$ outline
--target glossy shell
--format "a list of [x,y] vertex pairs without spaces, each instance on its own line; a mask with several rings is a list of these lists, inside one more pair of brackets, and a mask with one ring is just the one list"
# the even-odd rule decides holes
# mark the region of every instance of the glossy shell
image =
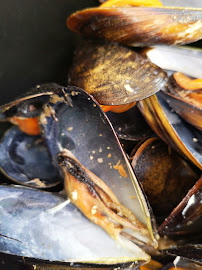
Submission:
[[139,255],[140,260],[142,256],[146,259],[150,258],[138,248],[130,251],[120,246],[100,228],[96,226],[87,219],[67,200],[51,193],[18,186],[0,186],[0,206],[1,219],[0,224],[1,228],[0,243],[0,252],[36,259],[46,260],[57,263],[65,263],[70,266],[79,265],[84,268],[86,264],[97,264],[101,267],[126,263],[133,264]]
[[14,127],[8,130],[2,139],[0,145],[0,170],[13,181],[19,184],[40,188],[49,188],[57,185],[62,181],[57,171],[54,167],[48,153],[46,148],[40,136],[29,136],[22,132],[16,127]]
[[141,100],[157,92],[164,86],[167,81],[167,75],[163,70],[153,64],[145,57],[128,48],[117,44],[91,40],[87,40],[81,44],[80,44],[74,55],[73,64],[69,74],[69,84],[80,87],[92,95],[100,104],[107,105],[114,105],[125,104],[139,100]]
[[140,142],[131,153],[132,162],[132,166],[138,179],[142,184],[145,192],[148,198],[158,222],[159,223],[164,220],[184,197],[189,189],[193,186],[200,176],[192,167],[189,163],[182,158],[178,153],[173,150],[166,144],[158,138],[150,138],[142,142]]
[[140,221],[147,225],[150,239],[155,246],[155,239],[152,230],[152,218],[141,190],[128,161],[106,116],[100,108],[97,102],[90,97],[87,93],[76,87],[69,87],[65,89],[65,96],[63,92],[56,98],[48,103],[44,108],[44,113],[40,116],[41,125],[46,143],[53,158],[54,163],[58,165],[58,154],[66,149],[70,151],[83,166],[103,180],[116,196],[119,200],[121,204],[130,209]]
[[139,107],[145,118],[149,124],[160,138],[170,145],[173,148],[185,156],[201,169],[202,169],[202,144],[201,146],[202,139],[201,137],[202,135],[200,131],[183,121],[176,113],[172,111],[167,102],[162,98],[162,94],[160,93],[148,98],[143,101],[139,102]]
[[167,7],[158,8],[142,7],[119,7],[105,8],[99,7],[101,8],[91,8],[76,12],[67,19],[67,25],[72,31],[81,33],[86,36],[97,37],[131,46],[149,46],[161,44],[173,45],[190,43],[202,39],[202,9],[181,8]]

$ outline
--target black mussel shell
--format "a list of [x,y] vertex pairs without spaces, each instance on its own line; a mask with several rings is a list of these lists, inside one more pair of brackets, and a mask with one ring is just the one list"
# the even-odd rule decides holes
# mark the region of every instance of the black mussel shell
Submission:
[[7,131],[1,141],[0,146],[0,170],[8,177],[13,181],[20,184],[34,187],[39,188],[49,188],[57,185],[61,182],[61,178],[52,163],[41,136],[30,136],[20,131],[17,127],[13,127]]
[[171,109],[169,105],[162,97],[163,93],[160,91],[159,93],[142,101],[140,101],[138,105],[141,111],[148,123],[158,136],[163,140],[175,150],[186,157],[191,161],[200,169],[202,169],[202,133],[197,129],[187,123]]
[[48,84],[37,85],[21,96],[17,98],[13,101],[7,104],[0,106],[0,113],[2,117],[0,115],[0,121],[3,117],[14,117],[12,116],[24,117],[29,118],[36,117],[40,114],[43,104],[47,102],[49,99],[50,95],[51,95],[56,91],[62,87],[55,83],[46,83]]
[[119,45],[115,43],[110,43],[98,40],[84,40],[75,52],[72,67],[69,74],[69,84],[80,87],[92,95],[100,104],[107,105],[114,105],[127,104],[139,100],[141,100],[159,91],[167,83],[167,74],[160,68],[149,61],[147,57],[141,55],[130,48]]
[[90,8],[75,12],[67,20],[67,25],[71,31],[80,33],[88,37],[95,37],[104,39],[109,41],[116,42],[126,45],[133,46],[139,46],[168,45],[186,44],[194,42],[202,38],[202,26],[201,22],[202,16],[202,9],[190,8],[164,7],[138,7],[130,6],[124,7],[102,7]]
[[152,130],[148,125],[139,110],[137,106],[133,107],[127,111],[122,113],[115,113],[110,111],[106,113],[113,126],[119,138],[125,140],[134,141],[138,141],[142,139],[145,139],[149,137],[155,136],[154,132]]
[[176,152],[173,150],[166,144],[158,138],[151,138],[139,143],[132,152],[132,166],[138,179],[142,184],[153,210],[158,223],[162,223],[164,220],[184,197],[189,189],[193,186],[200,176],[200,172],[198,172],[185,160]]
[[[152,224],[153,222],[152,215],[147,209],[146,202],[128,161],[111,125],[108,119],[101,109],[97,102],[87,93],[78,87],[69,86],[56,97],[44,106],[44,111],[40,117],[40,123],[44,139],[52,157],[55,166],[58,166],[58,154],[66,150],[70,152],[84,167],[101,179],[112,191],[121,203],[132,211],[137,217],[141,221],[150,228],[154,228]],[[141,209],[144,208],[144,215]]]
[[180,235],[192,233],[201,232],[202,224],[202,176],[196,183],[188,192],[181,202],[176,206],[172,212],[165,220],[161,225],[158,230],[160,234],[165,235],[171,236],[176,235]]

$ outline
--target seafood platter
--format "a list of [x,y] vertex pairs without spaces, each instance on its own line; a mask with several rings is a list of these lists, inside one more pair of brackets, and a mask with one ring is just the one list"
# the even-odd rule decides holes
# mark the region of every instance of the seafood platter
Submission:
[[202,269],[202,90],[202,5],[201,1],[181,0],[94,0],[86,7],[74,9],[67,17],[65,29],[74,37],[66,72],[63,80],[41,79],[34,86],[30,81],[30,86],[17,97],[13,96],[0,106],[0,217],[0,269],[123,269],[146,270],[189,270]]

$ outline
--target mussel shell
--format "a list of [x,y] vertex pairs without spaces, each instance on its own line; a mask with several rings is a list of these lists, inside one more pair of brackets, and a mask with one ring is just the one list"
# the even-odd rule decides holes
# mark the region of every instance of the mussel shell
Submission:
[[141,111],[148,123],[158,136],[178,152],[182,154],[195,164],[200,169],[202,169],[202,133],[198,130],[192,126],[187,123],[171,109],[166,101],[162,97],[162,93],[161,92],[148,98],[143,101],[140,101],[138,105]]
[[67,19],[67,25],[72,31],[81,33],[87,36],[102,38],[111,41],[120,43],[131,46],[149,46],[161,44],[175,45],[191,43],[202,38],[202,9],[180,8],[169,7],[159,8],[137,7],[129,7],[105,8],[99,7],[101,8],[91,8],[76,12]]
[[138,247],[136,250],[128,250],[121,246],[118,246],[114,240],[100,228],[96,226],[92,223],[77,210],[75,206],[61,197],[49,192],[46,192],[25,187],[13,186],[0,186],[0,211],[1,215],[0,226],[1,230],[0,241],[0,252],[19,256],[23,256],[26,258],[35,259],[37,264],[37,259],[41,259],[45,265],[47,259],[50,264],[64,263],[65,266],[86,267],[92,265],[109,268],[113,265],[113,269],[116,266],[128,266],[138,259],[138,257],[144,255]]
[[45,141],[56,166],[58,166],[58,155],[64,149],[68,149],[82,165],[92,172],[97,176],[103,180],[116,196],[121,203],[132,211],[141,222],[147,224],[153,241],[155,241],[152,231],[153,223],[152,214],[149,212],[148,207],[136,178],[114,131],[108,119],[94,99],[80,88],[68,86],[65,90],[65,96],[62,92],[58,97],[58,101],[50,102],[44,106],[44,112],[40,118],[41,126]]
[[[202,245],[200,244],[186,244],[184,245],[180,245],[176,247],[173,247],[165,251],[168,254],[170,254],[176,256],[178,257],[174,260],[174,266],[177,267],[183,267],[187,269],[201,269],[202,265]],[[195,265],[192,263],[196,263]]]
[[[46,84],[38,85],[14,100],[4,105],[0,106],[0,119],[4,120],[6,116],[7,117],[11,117],[13,116],[24,117],[29,118],[36,117],[40,114],[43,104],[47,102],[49,98],[49,96],[53,94],[58,89],[62,87],[55,83],[48,83]],[[35,108],[33,112],[32,108],[30,111],[30,106],[34,106]]]
[[201,232],[202,220],[202,176],[196,183],[189,191],[185,197],[183,199],[176,207],[172,212],[165,220],[162,225],[158,228],[159,233],[164,235],[168,235],[173,236],[171,235],[186,234],[196,232],[196,231]]
[[[170,76],[174,71],[178,71],[194,78],[202,78],[202,63],[201,59],[202,55],[202,50],[192,48],[182,47],[172,47],[174,48],[166,47],[155,47],[157,48],[152,48],[145,51],[146,54],[152,62],[167,70]],[[201,130],[202,128],[202,109],[198,106],[189,100],[184,99],[175,93],[179,87],[172,76],[169,79],[168,84],[165,90],[162,94],[162,96],[177,113],[190,124]]]
[[173,110],[178,114],[185,120],[189,123],[197,128],[197,129],[202,130],[202,108],[198,107],[200,106],[196,106],[192,103],[187,101],[186,100],[176,96],[164,91],[163,93],[162,91],[162,96]]
[[162,222],[171,212],[176,205],[183,199],[187,192],[195,183],[199,177],[198,173],[192,168],[192,166],[166,144],[158,138],[150,138],[137,146],[132,156],[132,166],[138,179],[142,184],[145,192],[149,200],[158,223]]
[[121,139],[131,141],[138,141],[142,139],[145,139],[156,135],[148,125],[140,112],[137,106],[134,106],[134,107],[127,111],[122,113],[119,113],[107,112],[107,116],[111,122],[120,140]]
[[49,188],[57,185],[61,182],[61,178],[53,165],[46,148],[42,140],[41,136],[30,136],[20,131],[17,127],[13,127],[7,131],[1,141],[0,146],[0,170],[8,177],[13,181],[19,184],[30,186],[38,188]]
[[163,69],[170,71],[178,71],[184,74],[197,78],[202,78],[202,60],[201,62],[202,54],[202,50],[190,47],[179,47],[160,46],[158,47],[150,48],[145,50],[143,54],[146,54],[149,59],[155,64]]
[[117,44],[93,40],[87,40],[80,44],[75,53],[72,67],[69,74],[69,84],[80,87],[92,95],[100,104],[107,105],[114,105],[125,104],[139,100],[141,100],[155,93],[161,89],[167,81],[167,74],[161,69],[153,64],[145,57],[128,48]]

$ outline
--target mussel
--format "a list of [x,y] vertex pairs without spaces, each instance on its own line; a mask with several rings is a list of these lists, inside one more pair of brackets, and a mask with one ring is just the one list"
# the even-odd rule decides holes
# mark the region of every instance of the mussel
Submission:
[[42,109],[43,104],[47,102],[49,98],[60,86],[55,83],[50,83],[48,84],[36,85],[36,87],[23,94],[22,96],[18,97],[14,100],[4,105],[0,106],[0,121],[9,121],[14,124],[18,125],[22,131],[30,135],[40,135],[40,130],[37,117],[39,116]]
[[57,171],[52,164],[51,159],[41,137],[42,136],[30,136],[24,133],[17,128],[19,127],[11,127],[4,135],[0,143],[0,170],[8,177],[13,181],[19,184],[41,188],[49,188],[58,185],[62,180]]
[[75,12],[67,20],[67,25],[70,30],[83,34],[84,36],[102,38],[109,41],[116,42],[126,45],[133,46],[149,46],[162,44],[173,45],[190,43],[202,39],[202,9],[198,8],[161,7],[144,7],[124,6],[124,1],[122,7],[102,7],[90,8]]
[[100,104],[109,105],[114,105],[125,104],[139,100],[141,100],[161,90],[167,81],[167,76],[164,71],[152,63],[145,57],[129,48],[117,44],[94,40],[87,40],[80,44],[74,55],[73,64],[69,73],[69,84],[80,87],[89,93],[93,95]]
[[[12,214],[7,216],[4,207],[4,199],[1,200],[1,206],[2,226],[6,228],[2,233],[2,238],[0,246],[0,251],[31,258],[80,264],[93,264],[102,266],[107,265],[132,264],[137,260],[137,264],[148,261],[150,256],[145,253],[143,249],[148,247],[157,248],[157,237],[154,218],[123,150],[107,118],[95,100],[89,95],[79,88],[70,86],[68,87],[61,87],[49,97],[48,101],[43,106],[39,118],[41,133],[47,146],[49,153],[56,168],[64,178],[64,186],[69,199],[65,202],[60,196],[26,188],[14,187],[1,187],[5,197],[8,201],[5,205],[16,205],[21,216],[25,214],[22,223],[18,222],[19,227],[10,219],[9,223],[16,227],[16,233],[12,233],[12,227],[5,227],[6,217],[12,218]],[[84,239],[85,244],[81,244],[76,238],[81,239],[78,232],[85,230],[85,226],[91,231],[91,235],[99,247],[95,253]],[[54,242],[53,235],[49,232],[56,229],[61,232],[55,247],[47,251],[47,246]],[[107,252],[102,254],[99,249],[106,242],[112,253]],[[71,247],[60,252],[64,241],[69,247],[68,240]],[[44,245],[35,237],[39,232],[43,235],[39,238],[45,241]],[[89,221],[86,217],[106,230],[110,237],[100,228]],[[29,245],[22,240],[28,238],[33,245]],[[101,231],[105,236],[100,235],[102,242],[96,235]],[[47,221],[49,226],[47,234],[45,229]],[[24,233],[21,226],[28,226]],[[74,250],[71,245],[72,240],[76,246]],[[82,211],[83,215],[79,212],[72,203]],[[94,227],[95,235],[88,225]],[[82,230],[74,224],[82,225]],[[59,228],[57,224],[63,225],[63,229]],[[49,200],[54,200],[50,207]],[[63,220],[56,220],[61,215]],[[15,201],[9,201],[13,196]],[[27,197],[30,197],[30,205]],[[64,221],[68,223],[64,227]],[[17,212],[14,207],[13,213]],[[36,227],[31,226],[36,223]]]
[[[177,151],[180,152],[193,162],[197,166],[201,169],[202,167],[201,153],[202,149],[201,144],[201,132],[192,126],[200,127],[201,109],[196,107],[192,104],[179,98],[169,94],[165,91],[160,91],[158,94],[149,98],[139,102],[138,106],[149,124],[162,140],[166,142]],[[166,68],[169,75],[173,75],[173,71],[180,71],[184,70],[184,73],[191,76],[194,76],[195,70],[195,63],[196,65],[196,71],[200,76],[200,70],[201,62],[199,58],[201,55],[201,51],[179,47],[180,48],[170,48],[156,48],[147,51],[148,56],[153,61],[159,61],[161,55],[166,55],[170,57],[165,62],[161,62],[164,68]],[[188,120],[193,125],[189,125],[177,114],[173,111],[171,107],[175,108],[180,115],[189,115]],[[191,63],[193,65],[192,72],[190,68]]]

